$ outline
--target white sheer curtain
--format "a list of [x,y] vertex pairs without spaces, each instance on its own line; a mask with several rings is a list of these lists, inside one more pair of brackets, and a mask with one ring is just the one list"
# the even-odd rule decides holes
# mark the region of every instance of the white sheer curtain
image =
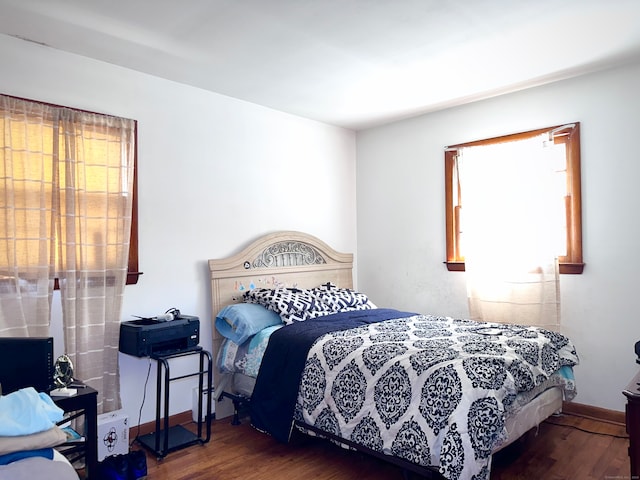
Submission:
[[562,215],[564,211],[561,195],[555,195],[560,178],[556,172],[557,162],[553,147],[545,148],[541,136],[532,139],[462,149],[458,156],[458,169],[462,195],[463,231],[462,235],[470,315],[473,319],[534,325],[556,330],[560,323],[559,276],[557,258],[562,231]]
[[[5,144],[5,182],[14,186],[10,194],[5,192],[4,203],[6,234],[2,246],[3,262],[7,259],[7,273],[2,272],[15,287],[2,294],[0,334],[10,336],[21,330],[24,335],[47,335],[50,314],[45,305],[50,307],[53,278],[58,277],[62,302],[65,351],[75,365],[75,376],[98,390],[98,413],[120,408],[118,357],[118,342],[122,300],[126,281],[130,239],[135,145],[135,121],[52,106],[0,96],[9,113],[11,128],[6,130],[17,140]],[[39,156],[31,153],[37,143],[41,145],[42,172],[32,170]],[[46,281],[47,297],[37,295]],[[39,310],[32,306],[31,295],[39,300]],[[22,207],[22,196],[29,199],[29,206]],[[34,282],[38,289],[32,293]],[[13,248],[17,243],[23,248]]]
[[[53,187],[51,170],[53,130],[51,126],[52,112],[48,106],[0,95],[0,139],[4,139],[4,148],[0,150],[1,159],[0,223],[0,336],[49,336],[50,311],[54,281],[54,269],[52,253],[53,237],[51,218],[51,204]],[[29,142],[29,138],[41,138],[42,142]],[[23,235],[15,235],[19,230]]]
[[61,150],[56,174],[60,180],[58,211],[58,273],[62,302],[66,352],[77,367],[77,376],[99,391],[98,411],[110,411],[120,408],[118,357],[118,344],[122,299],[126,282],[131,224],[135,125],[132,120],[64,109],[61,113],[59,138],[65,143]]

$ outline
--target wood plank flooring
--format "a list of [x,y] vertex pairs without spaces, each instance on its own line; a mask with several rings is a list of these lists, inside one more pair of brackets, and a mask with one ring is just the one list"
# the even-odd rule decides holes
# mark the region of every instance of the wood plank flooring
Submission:
[[[285,445],[251,428],[247,418],[238,426],[232,426],[228,418],[212,422],[212,440],[204,446],[197,445],[173,452],[160,461],[147,450],[148,480],[259,480],[267,479],[378,480],[401,480],[405,478],[401,469],[380,460],[355,452],[342,449],[326,441],[298,435],[293,443]],[[532,431],[494,457],[491,480],[543,479],[556,480],[614,480],[629,479],[628,439],[624,426],[571,415],[553,417],[540,425],[537,432]],[[193,424],[184,424],[189,429],[194,428]],[[417,479],[415,474],[409,478]]]

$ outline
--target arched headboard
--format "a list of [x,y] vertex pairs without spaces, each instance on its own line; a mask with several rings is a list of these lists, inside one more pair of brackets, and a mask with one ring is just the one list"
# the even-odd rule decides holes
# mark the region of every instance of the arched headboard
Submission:
[[[262,236],[236,254],[226,258],[209,260],[212,300],[212,320],[214,324],[217,313],[225,306],[242,301],[242,293],[253,288],[274,288],[278,286],[287,287],[310,288],[329,282],[343,288],[353,288],[353,254],[338,252],[316,237],[305,233],[294,231],[279,231]],[[212,323],[212,355],[217,358],[222,339]],[[216,383],[216,369],[214,369],[214,383]]]

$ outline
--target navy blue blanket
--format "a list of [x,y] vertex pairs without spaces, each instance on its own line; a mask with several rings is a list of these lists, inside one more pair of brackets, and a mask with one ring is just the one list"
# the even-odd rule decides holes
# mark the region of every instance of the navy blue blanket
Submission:
[[273,333],[266,348],[251,399],[251,419],[253,427],[268,433],[281,442],[288,443],[293,427],[293,419],[299,384],[309,350],[317,338],[327,333],[344,330],[392,319],[409,317],[417,314],[390,309],[377,309],[348,311],[299,322],[282,328]]

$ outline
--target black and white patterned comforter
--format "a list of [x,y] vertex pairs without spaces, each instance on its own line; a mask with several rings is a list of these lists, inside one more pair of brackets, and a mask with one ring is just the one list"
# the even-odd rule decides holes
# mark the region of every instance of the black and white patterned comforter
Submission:
[[[505,439],[505,416],[514,406],[517,393],[533,390],[559,370],[577,365],[578,358],[572,343],[561,334],[533,327],[484,323],[433,316],[408,314],[400,318],[361,324],[355,328],[323,334],[309,349],[299,383],[295,412],[296,420],[375,451],[401,458],[422,466],[437,466],[444,477],[450,479],[489,479],[491,451]],[[575,395],[573,382],[564,383],[566,400]]]

